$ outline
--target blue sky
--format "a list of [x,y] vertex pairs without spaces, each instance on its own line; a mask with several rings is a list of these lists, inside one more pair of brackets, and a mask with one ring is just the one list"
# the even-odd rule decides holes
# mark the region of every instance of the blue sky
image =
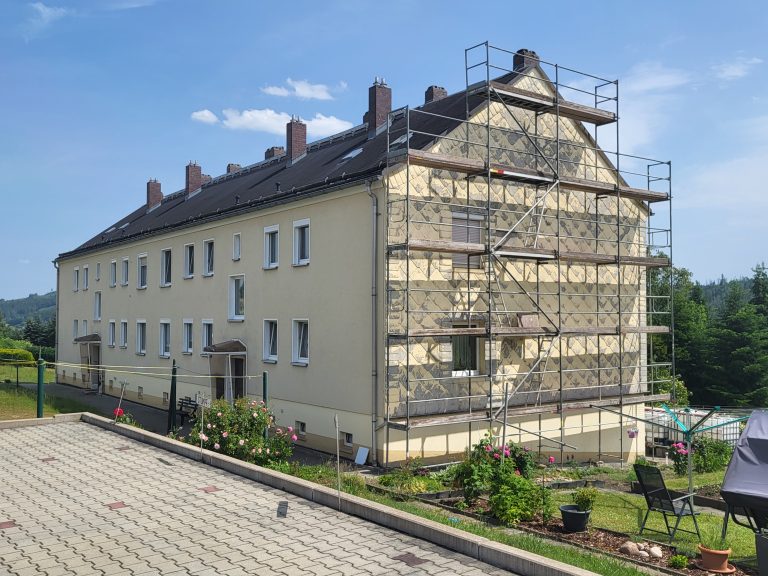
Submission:
[[375,76],[383,76],[392,88],[394,106],[422,104],[425,87],[436,83],[453,92],[464,87],[464,49],[484,40],[508,49],[531,48],[545,60],[621,81],[621,150],[674,162],[674,264],[691,269],[699,281],[752,274],[751,268],[766,257],[768,198],[761,172],[768,163],[768,56],[764,36],[768,18],[768,5],[758,2],[733,4],[737,9],[715,2],[554,2],[537,9],[532,2],[324,2],[262,3],[243,0],[48,0],[36,2],[5,0],[0,8],[0,174],[0,242],[0,298],[14,298],[55,288],[53,258],[85,241],[144,202],[146,179],[159,178],[166,193],[182,188],[185,164],[194,159],[212,176],[223,173],[228,162],[247,164],[260,160],[266,147],[283,144],[285,118],[294,113],[309,121],[310,140],[361,122],[367,103],[367,89]]

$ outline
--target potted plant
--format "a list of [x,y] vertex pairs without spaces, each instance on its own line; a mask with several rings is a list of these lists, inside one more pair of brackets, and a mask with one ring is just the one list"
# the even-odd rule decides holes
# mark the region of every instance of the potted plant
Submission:
[[586,531],[590,513],[598,495],[597,489],[590,487],[585,487],[579,489],[573,493],[573,498],[574,504],[560,506],[564,529],[566,533],[581,532]]
[[706,526],[701,532],[701,540],[698,549],[701,555],[701,560],[697,563],[700,568],[709,572],[724,574],[729,574],[735,572],[735,568],[727,563],[731,550],[724,541],[720,532],[716,527],[710,526]]

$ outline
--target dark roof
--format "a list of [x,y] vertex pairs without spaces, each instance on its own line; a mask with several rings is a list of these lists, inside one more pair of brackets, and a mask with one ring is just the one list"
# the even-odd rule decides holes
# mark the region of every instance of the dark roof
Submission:
[[[289,166],[285,155],[251,165],[238,172],[220,176],[203,185],[198,192],[187,195],[184,190],[165,196],[160,205],[148,211],[145,204],[72,251],[61,253],[58,258],[65,258],[128,241],[242,213],[351,185],[381,173],[386,164],[387,130],[382,131],[369,140],[367,125],[363,124],[334,136],[309,144],[306,155]],[[423,105],[417,109],[433,114],[421,114],[411,117],[410,129],[415,132],[409,141],[410,148],[424,148],[434,141],[434,135],[444,134],[457,127],[466,116],[467,103],[464,90]],[[393,122],[390,132],[392,138],[405,131],[405,121],[402,117]],[[470,100],[470,112],[485,100],[479,96],[472,96]],[[352,157],[346,157],[358,149],[362,150]]]

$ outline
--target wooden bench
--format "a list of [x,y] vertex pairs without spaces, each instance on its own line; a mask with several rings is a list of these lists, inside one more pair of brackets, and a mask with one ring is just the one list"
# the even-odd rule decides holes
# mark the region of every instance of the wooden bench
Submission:
[[178,400],[178,412],[181,418],[181,424],[183,427],[185,417],[191,418],[196,416],[197,411],[198,407],[198,403],[192,398],[187,396],[182,398]]

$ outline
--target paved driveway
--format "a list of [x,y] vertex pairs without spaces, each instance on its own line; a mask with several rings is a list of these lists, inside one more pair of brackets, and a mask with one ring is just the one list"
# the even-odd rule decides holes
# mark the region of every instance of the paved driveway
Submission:
[[134,575],[171,574],[217,575],[432,574],[501,575],[507,572],[428,543],[216,469],[137,442],[84,423],[69,423],[0,430],[0,575]]

